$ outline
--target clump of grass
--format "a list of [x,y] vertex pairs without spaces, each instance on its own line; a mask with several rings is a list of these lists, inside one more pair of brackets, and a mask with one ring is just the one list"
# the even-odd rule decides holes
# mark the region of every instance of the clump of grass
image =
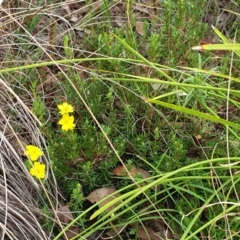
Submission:
[[[13,91],[11,85],[2,79],[0,79],[0,88],[1,94],[0,99],[1,119],[0,123],[1,145],[1,149],[0,153],[1,159],[1,175],[0,179],[1,183],[1,200],[2,210],[0,216],[2,227],[1,236],[5,239],[49,239],[51,233],[45,231],[42,227],[43,220],[50,217],[46,216],[42,211],[42,206],[50,206],[48,200],[54,205],[58,198],[56,187],[56,181],[54,177],[51,173],[51,167],[47,153],[47,149],[45,139],[39,129],[39,120],[33,115],[27,102],[24,103]],[[24,156],[25,146],[29,144],[34,144],[44,149],[45,154],[41,160],[46,164],[48,177],[44,182],[40,182],[36,179],[32,178],[24,163],[27,158]],[[29,93],[26,89],[26,97]]]

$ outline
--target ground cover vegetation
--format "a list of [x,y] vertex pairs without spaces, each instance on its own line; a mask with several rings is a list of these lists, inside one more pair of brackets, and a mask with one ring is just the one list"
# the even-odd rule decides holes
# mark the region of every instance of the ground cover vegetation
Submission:
[[226,1],[144,0],[110,1],[106,0],[30,1],[3,0],[1,4],[0,27],[0,138],[1,230],[1,239],[152,239],[239,239],[239,191],[240,136],[239,109],[240,55],[239,0]]

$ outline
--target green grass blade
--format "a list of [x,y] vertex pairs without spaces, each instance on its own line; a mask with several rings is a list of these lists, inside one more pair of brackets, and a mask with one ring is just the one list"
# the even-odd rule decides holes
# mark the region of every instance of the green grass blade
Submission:
[[225,44],[211,44],[196,46],[191,49],[195,50],[230,50],[234,51],[240,58],[240,44],[232,43],[216,28],[212,26],[212,27],[214,31],[223,42]]
[[232,51],[240,50],[240,44],[206,44],[208,45],[203,45],[194,47],[191,49],[196,50],[234,50]]
[[183,107],[173,104],[167,103],[162,101],[151,99],[146,99],[148,102],[157,104],[168,108],[173,109],[180,112],[194,116],[211,121],[217,123],[219,123],[225,126],[229,126],[235,128],[240,129],[240,125],[226,120],[219,117],[217,117],[204,113],[194,110]]

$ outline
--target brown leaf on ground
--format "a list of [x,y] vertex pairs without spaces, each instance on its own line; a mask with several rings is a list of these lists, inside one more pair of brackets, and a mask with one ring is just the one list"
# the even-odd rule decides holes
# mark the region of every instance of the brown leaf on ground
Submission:
[[116,16],[115,20],[115,24],[116,23],[118,27],[122,27],[125,23],[124,19],[123,19],[120,17]]
[[161,239],[166,239],[168,240],[173,239],[173,235],[171,231],[166,227],[165,223],[161,220],[153,220],[153,222],[152,222],[157,230],[156,233],[159,236],[163,238]]
[[[134,177],[138,174],[140,174],[141,175],[143,179],[146,179],[152,176],[147,171],[140,168],[134,167],[132,167],[129,171],[130,175],[133,177]],[[112,171],[113,174],[117,176],[128,176],[128,174],[125,168],[123,167],[125,166],[121,166],[119,167],[118,167],[113,170]]]
[[160,240],[158,239],[164,240],[168,240],[173,239],[173,235],[169,229],[167,227],[165,223],[160,220],[153,220],[144,222],[145,224],[145,226],[135,226],[137,235],[139,239],[144,240]]
[[144,31],[143,22],[137,21],[136,24],[136,30],[139,35],[144,36]]
[[58,87],[58,81],[55,75],[51,74],[47,74],[46,76],[46,80],[42,83],[40,84],[36,87],[36,91],[42,93],[40,92],[46,91],[44,92],[49,92],[53,90],[57,85]]
[[138,228],[137,226],[136,232],[137,230],[136,234],[137,232],[138,239],[145,240],[158,240],[162,239],[161,237],[156,235],[156,234],[151,228],[147,227],[145,227],[139,226]]
[[204,38],[203,40],[202,38],[199,44],[201,45],[210,44],[215,44],[216,42],[216,40],[215,39]]
[[[62,206],[57,209],[57,215],[61,223],[64,227],[68,225],[74,218],[70,210],[68,205],[64,205],[66,206]],[[71,239],[79,233],[79,227],[75,225],[74,225],[67,229],[64,236],[64,238],[67,240]]]
[[108,231],[107,230],[106,235],[112,238],[113,238],[117,236],[124,230],[126,226],[122,226],[118,227],[114,227]]
[[[111,194],[117,191],[114,188],[110,187],[103,187],[105,188],[100,188],[95,190],[89,194],[86,198],[86,199],[92,203],[96,203],[98,202],[98,206],[101,207],[105,205],[110,202],[116,198],[120,196],[120,194],[118,193],[113,194],[115,195],[110,196]],[[113,205],[106,210],[109,211],[113,210],[116,206],[117,205]],[[104,199],[105,197],[106,199],[104,201],[100,202],[103,198]],[[106,197],[109,196],[109,197],[107,198],[106,198]]]

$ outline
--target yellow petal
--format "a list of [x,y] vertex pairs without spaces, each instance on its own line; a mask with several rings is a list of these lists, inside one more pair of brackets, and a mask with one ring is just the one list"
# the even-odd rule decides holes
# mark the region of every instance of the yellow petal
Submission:
[[37,147],[32,145],[27,145],[26,147],[26,151],[23,153],[31,159],[29,160],[36,161],[41,155],[42,157],[43,153],[40,148]]
[[61,115],[68,114],[68,113],[72,113],[74,110],[73,106],[67,103],[68,102],[62,102],[64,103],[60,104],[57,106],[60,111],[59,111]]

